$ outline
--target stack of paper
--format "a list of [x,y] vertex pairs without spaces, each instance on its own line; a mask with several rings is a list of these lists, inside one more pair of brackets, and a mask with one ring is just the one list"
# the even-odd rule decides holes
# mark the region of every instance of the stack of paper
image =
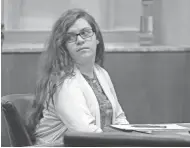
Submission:
[[185,127],[175,124],[125,124],[123,125],[111,125],[111,127],[115,127],[113,128],[129,131],[139,131],[143,132],[142,131],[147,133],[151,133],[153,131],[163,131],[161,130],[165,131],[172,130],[170,131],[177,130],[189,130],[187,129],[189,128]]

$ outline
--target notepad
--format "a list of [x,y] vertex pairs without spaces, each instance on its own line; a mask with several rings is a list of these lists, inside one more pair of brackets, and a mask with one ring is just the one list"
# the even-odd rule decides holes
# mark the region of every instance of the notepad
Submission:
[[112,125],[110,126],[118,129],[127,130],[150,130],[154,131],[159,130],[182,130],[187,129],[189,128],[185,127],[175,124],[126,124],[122,125]]

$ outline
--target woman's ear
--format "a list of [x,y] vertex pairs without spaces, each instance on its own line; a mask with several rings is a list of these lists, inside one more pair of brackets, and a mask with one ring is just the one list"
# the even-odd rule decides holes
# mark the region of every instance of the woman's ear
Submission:
[[96,40],[97,44],[99,44],[99,40]]

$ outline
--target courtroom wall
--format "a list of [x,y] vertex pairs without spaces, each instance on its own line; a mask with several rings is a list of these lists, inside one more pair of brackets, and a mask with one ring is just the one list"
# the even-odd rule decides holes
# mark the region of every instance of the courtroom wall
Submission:
[[[190,110],[189,106],[190,94],[190,81],[189,77],[190,73],[190,52],[163,52],[153,53],[149,52],[143,53],[110,52],[105,55],[105,69],[109,72],[116,90],[119,100],[128,118],[131,123],[157,123],[180,122],[190,122],[190,118],[189,114]],[[1,90],[2,96],[15,93],[32,93],[34,92],[37,75],[37,70],[39,53],[4,53],[2,56],[2,79]]]

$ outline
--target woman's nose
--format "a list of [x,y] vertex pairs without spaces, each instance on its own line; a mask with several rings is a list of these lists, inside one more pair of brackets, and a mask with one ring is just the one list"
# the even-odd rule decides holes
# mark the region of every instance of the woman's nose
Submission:
[[85,40],[79,35],[77,37],[76,43],[79,44],[84,43]]

